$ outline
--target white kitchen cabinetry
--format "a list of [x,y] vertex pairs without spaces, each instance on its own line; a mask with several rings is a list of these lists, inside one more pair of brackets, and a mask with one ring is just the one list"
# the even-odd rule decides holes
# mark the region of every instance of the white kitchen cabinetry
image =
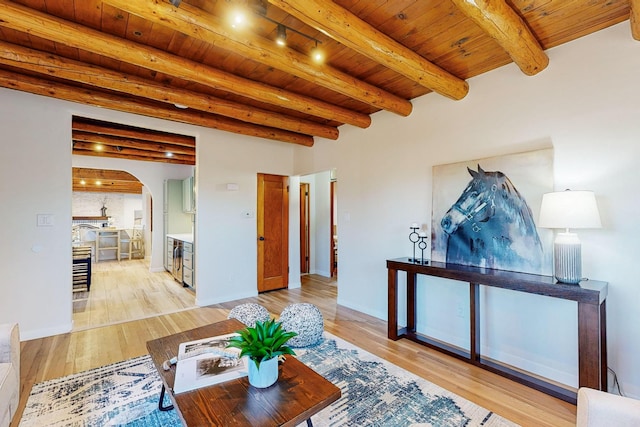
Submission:
[[183,263],[183,283],[195,289],[194,272],[193,245],[192,243],[185,242],[183,248],[183,257],[182,261]]
[[188,213],[195,213],[195,196],[194,177],[192,176],[183,180],[183,191],[182,195],[183,199],[183,212]]

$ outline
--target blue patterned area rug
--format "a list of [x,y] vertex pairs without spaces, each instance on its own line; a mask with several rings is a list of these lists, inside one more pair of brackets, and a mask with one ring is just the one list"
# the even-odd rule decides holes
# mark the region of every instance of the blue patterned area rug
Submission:
[[[314,426],[413,426],[467,426],[512,427],[516,425],[477,405],[439,387],[411,373],[325,332],[325,338],[316,346],[296,350],[300,360],[341,388],[342,398],[312,418]],[[181,423],[174,411],[162,412],[157,409],[161,381],[148,355],[34,385],[20,423],[20,427],[49,426],[53,427],[70,426],[76,427],[101,426],[154,427],[179,427]]]

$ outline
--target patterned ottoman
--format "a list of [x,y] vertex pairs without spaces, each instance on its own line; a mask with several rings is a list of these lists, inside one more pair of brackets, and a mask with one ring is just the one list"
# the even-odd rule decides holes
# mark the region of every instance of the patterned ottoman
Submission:
[[324,323],[322,314],[318,307],[309,303],[296,303],[285,307],[279,318],[284,330],[297,332],[298,334],[286,343],[292,347],[306,347],[317,343],[322,337],[324,329]]
[[254,303],[244,303],[246,304],[241,304],[235,307],[229,312],[228,319],[234,318],[240,321],[250,327],[254,327],[256,321],[267,321],[271,317],[267,309],[262,305]]

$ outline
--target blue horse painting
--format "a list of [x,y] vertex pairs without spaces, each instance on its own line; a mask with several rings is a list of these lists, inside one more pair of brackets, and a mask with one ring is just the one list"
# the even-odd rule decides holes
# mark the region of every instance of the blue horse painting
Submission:
[[450,207],[441,220],[440,224],[447,237],[446,254],[446,262],[451,263],[505,270],[531,272],[540,272],[543,258],[541,242],[537,232],[531,211],[525,200],[506,175],[499,171],[484,171],[478,163],[477,171],[467,168],[472,179],[454,204]]

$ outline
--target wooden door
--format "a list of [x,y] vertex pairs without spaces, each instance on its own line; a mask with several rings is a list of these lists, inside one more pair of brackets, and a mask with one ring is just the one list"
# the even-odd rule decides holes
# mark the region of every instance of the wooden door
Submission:
[[261,292],[284,288],[288,288],[288,177],[276,175],[258,174],[257,232],[258,236],[257,244],[258,254],[258,291]]
[[310,211],[310,196],[309,192],[310,188],[310,183],[300,183],[300,272],[304,274],[310,272],[310,221],[309,217]]

